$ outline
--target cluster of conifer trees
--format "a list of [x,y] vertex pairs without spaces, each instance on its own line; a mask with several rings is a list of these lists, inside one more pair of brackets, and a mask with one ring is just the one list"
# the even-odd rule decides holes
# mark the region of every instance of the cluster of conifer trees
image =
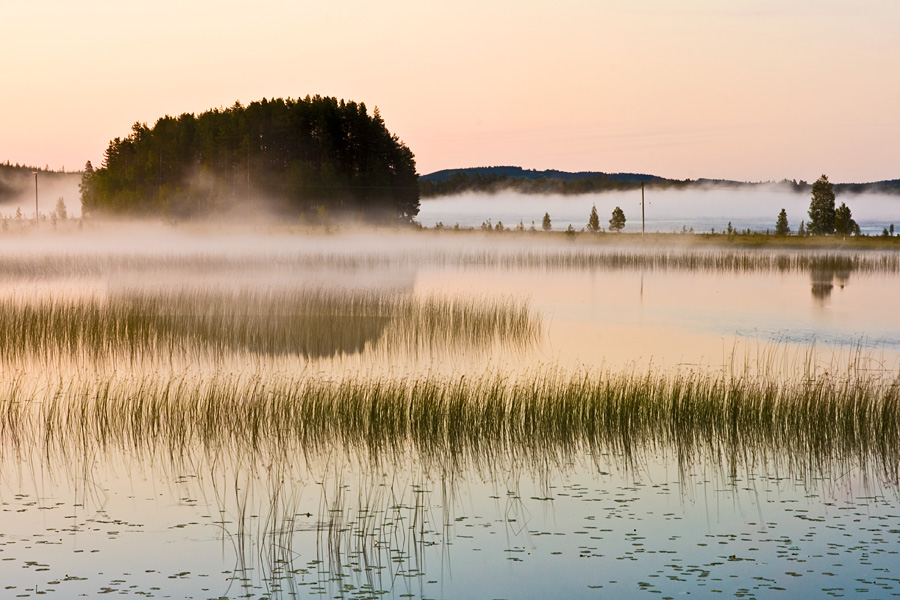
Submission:
[[309,96],[301,100],[283,99],[265,100],[207,112],[160,118],[152,128],[138,122],[125,139],[116,138],[109,144],[101,169],[86,165],[82,183],[82,205],[86,214],[163,215],[177,217],[211,214],[264,203],[266,210],[285,215],[332,216],[360,216],[370,221],[410,221],[419,211],[419,194],[414,156],[408,147],[388,131],[376,107],[371,115],[364,105],[329,97]]

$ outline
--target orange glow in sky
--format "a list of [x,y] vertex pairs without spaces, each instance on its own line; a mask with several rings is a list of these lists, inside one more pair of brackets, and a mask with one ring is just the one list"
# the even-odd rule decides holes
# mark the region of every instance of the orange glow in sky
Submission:
[[330,95],[378,106],[389,128],[412,147],[421,173],[453,167],[506,164],[529,168],[651,173],[674,178],[708,177],[747,180],[807,179],[826,173],[836,182],[900,178],[900,2],[893,0],[607,0],[411,2],[402,0],[326,2],[274,0],[159,0],[152,2],[34,0],[4,4],[0,11],[0,52],[4,58],[0,120],[0,160],[78,170],[88,160],[99,164],[110,138],[126,136],[135,120],[152,124],[160,117],[273,97]]

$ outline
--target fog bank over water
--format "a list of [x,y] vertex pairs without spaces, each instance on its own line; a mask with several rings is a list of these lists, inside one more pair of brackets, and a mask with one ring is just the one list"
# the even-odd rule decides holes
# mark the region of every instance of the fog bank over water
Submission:
[[[641,191],[634,191],[566,196],[558,195],[524,195],[511,192],[501,192],[494,194],[476,193],[422,200],[417,222],[430,227],[441,221],[445,226],[478,227],[489,218],[495,226],[499,220],[507,227],[523,222],[527,228],[533,222],[538,229],[545,211],[550,214],[554,230],[565,230],[570,223],[577,231],[586,226],[592,205],[596,205],[602,226],[606,228],[613,209],[620,206],[627,217],[624,231],[639,232],[641,228]],[[771,188],[744,189],[666,190],[649,188],[645,192],[645,215],[647,231],[668,233],[693,228],[697,233],[724,230],[728,223],[740,230],[773,231],[779,211],[785,208],[792,232],[796,231],[801,221],[808,221],[809,192],[798,193]],[[900,227],[900,196],[880,194],[837,194],[836,204],[846,203],[864,234],[879,234],[893,223]]]

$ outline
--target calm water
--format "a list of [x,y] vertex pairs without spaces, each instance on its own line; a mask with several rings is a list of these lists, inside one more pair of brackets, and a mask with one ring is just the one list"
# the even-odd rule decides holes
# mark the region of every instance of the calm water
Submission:
[[[0,582],[4,597],[93,597],[102,593],[159,598],[288,598],[292,597],[411,598],[683,597],[859,596],[881,598],[899,595],[900,509],[897,484],[876,465],[820,459],[801,469],[772,447],[753,457],[680,456],[664,445],[598,453],[579,446],[530,456],[494,455],[488,446],[466,461],[424,460],[415,446],[403,447],[387,458],[373,459],[364,443],[305,456],[237,455],[191,444],[176,454],[139,443],[101,447],[41,446],[37,432],[4,429],[0,475]],[[758,360],[788,377],[809,359],[823,370],[857,360],[879,376],[896,374],[900,352],[900,321],[894,315],[900,275],[886,272],[658,269],[524,266],[514,268],[484,258],[522,253],[551,254],[571,247],[531,240],[499,244],[489,238],[421,235],[397,237],[380,234],[298,240],[283,236],[198,239],[164,230],[162,244],[147,242],[124,254],[116,239],[18,240],[14,261],[51,257],[44,270],[25,274],[5,266],[2,294],[27,304],[38,298],[86,297],[108,301],[134,290],[333,287],[356,289],[382,288],[406,297],[509,298],[529,301],[543,328],[531,343],[430,347],[387,352],[369,339],[358,352],[319,357],[205,356],[200,352],[99,365],[82,357],[49,364],[44,359],[3,363],[4,386],[16,380],[23,403],[39,395],[42,382],[55,377],[91,377],[105,368],[123,376],[190,372],[201,378],[214,371],[262,375],[310,373],[323,377],[404,377],[428,372],[455,377],[488,371],[519,378],[548,367],[568,372],[689,369],[721,370]],[[74,255],[85,268],[52,268]],[[113,256],[126,256],[125,262],[97,264]],[[223,266],[215,257],[241,258]]]

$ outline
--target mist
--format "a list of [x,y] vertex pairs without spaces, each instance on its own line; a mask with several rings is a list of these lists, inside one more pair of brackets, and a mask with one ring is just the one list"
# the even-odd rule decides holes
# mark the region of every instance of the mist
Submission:
[[[606,228],[613,209],[618,205],[626,215],[625,232],[641,232],[641,191],[634,190],[572,196],[552,195],[524,195],[511,192],[499,192],[495,194],[475,193],[431,199],[423,199],[417,221],[430,228],[439,222],[445,226],[478,227],[489,218],[494,226],[501,220],[505,228],[523,222],[527,228],[533,223],[539,229],[545,212],[549,213],[554,230],[564,230],[571,224],[577,231],[586,226],[591,207],[596,204],[602,228]],[[647,232],[671,233],[693,228],[696,233],[725,230],[729,222],[738,230],[773,231],[779,211],[785,209],[792,232],[796,232],[801,221],[808,221],[809,193],[796,193],[780,189],[764,188],[742,190],[728,189],[667,190],[648,188],[645,192],[645,219]],[[892,224],[900,225],[900,196],[873,194],[837,194],[836,203],[846,202],[863,234],[877,235]]]
[[[58,200],[62,198],[66,206],[68,216],[76,218],[81,217],[81,206],[79,186],[81,179],[81,173],[67,173],[40,171],[38,175],[38,210],[43,215],[48,215],[55,210]],[[0,172],[0,188],[5,188],[8,192],[0,195],[0,216],[12,217],[19,208],[24,218],[34,218],[35,202],[35,182],[34,175],[27,171],[18,171],[6,173]]]

